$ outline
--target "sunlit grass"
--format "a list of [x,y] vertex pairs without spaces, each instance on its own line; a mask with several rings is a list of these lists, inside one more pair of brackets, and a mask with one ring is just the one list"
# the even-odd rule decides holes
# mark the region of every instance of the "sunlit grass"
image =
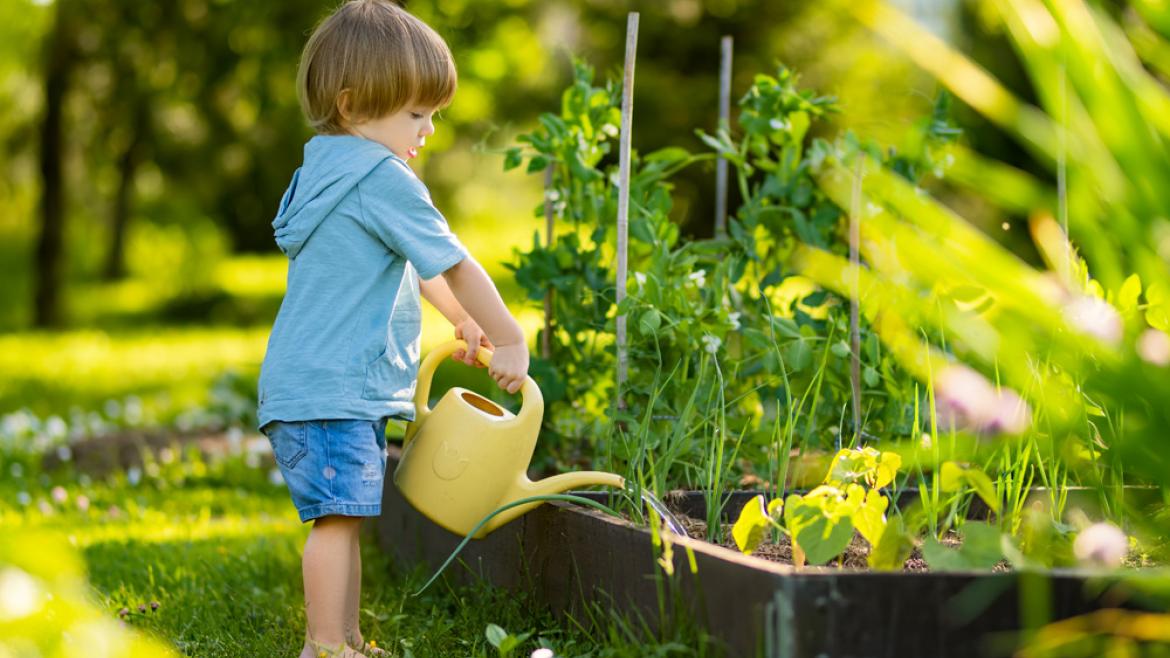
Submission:
[[[266,482],[258,470],[249,477],[198,479],[183,487],[163,478],[129,485],[122,476],[91,484],[71,484],[50,490],[33,477],[0,480],[0,524],[16,547],[16,564],[43,565],[39,552],[50,549],[55,561],[80,559],[100,614],[152,635],[185,655],[215,657],[296,655],[304,636],[300,556],[310,525],[300,523],[283,487]],[[526,597],[481,585],[456,587],[444,582],[418,597],[412,596],[429,574],[421,570],[403,571],[367,536],[363,541],[363,581],[362,624],[365,635],[398,656],[495,656],[483,633],[488,624],[498,624],[514,634],[531,633],[518,655],[527,655],[539,645],[552,646],[558,656],[643,656],[657,647],[636,641],[605,641],[606,647],[557,620]]]

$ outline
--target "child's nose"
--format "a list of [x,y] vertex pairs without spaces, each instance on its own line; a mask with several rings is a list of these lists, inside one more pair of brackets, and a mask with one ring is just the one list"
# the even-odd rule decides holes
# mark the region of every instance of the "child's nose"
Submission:
[[428,118],[428,119],[423,126],[420,134],[423,136],[428,136],[434,134],[435,130],[433,120]]

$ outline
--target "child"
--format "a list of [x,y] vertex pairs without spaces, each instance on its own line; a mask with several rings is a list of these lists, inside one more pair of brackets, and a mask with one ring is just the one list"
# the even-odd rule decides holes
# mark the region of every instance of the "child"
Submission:
[[294,174],[273,223],[276,241],[289,260],[287,290],[270,336],[259,382],[259,424],[269,439],[302,521],[315,520],[304,549],[303,566],[307,628],[302,657],[383,655],[359,630],[360,575],[359,530],[362,518],[379,515],[385,467],[384,429],[389,417],[411,421],[419,354],[420,292],[449,319],[470,348],[454,356],[472,365],[480,345],[495,349],[489,372],[499,386],[515,394],[526,377],[529,356],[522,330],[507,310],[491,280],[455,236],[408,165],[434,131],[433,113],[451,102],[457,81],[449,48],[433,30],[388,0],[351,0],[321,23],[306,44],[297,77],[302,109],[318,134],[306,144],[303,164]]

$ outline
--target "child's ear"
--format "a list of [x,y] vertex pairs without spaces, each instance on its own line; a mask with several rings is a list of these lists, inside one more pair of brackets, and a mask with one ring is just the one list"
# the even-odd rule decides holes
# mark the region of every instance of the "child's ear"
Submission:
[[337,98],[336,104],[337,110],[342,120],[346,123],[351,123],[350,109],[351,90],[347,88],[340,91]]

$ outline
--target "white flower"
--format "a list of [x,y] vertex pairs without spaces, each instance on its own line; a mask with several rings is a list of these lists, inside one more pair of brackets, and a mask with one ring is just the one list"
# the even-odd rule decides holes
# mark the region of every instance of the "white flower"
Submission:
[[72,452],[70,447],[66,445],[62,445],[57,447],[56,452],[57,457],[63,462],[70,461],[72,456]]
[[142,421],[143,415],[143,405],[141,400],[135,396],[128,396],[124,402],[124,419],[131,425],[136,425]]
[[733,330],[737,331],[741,329],[740,321],[741,313],[737,312],[733,312],[728,314],[728,319],[732,326]]
[[550,189],[546,192],[545,197],[548,201],[555,202],[560,199],[560,194],[558,190],[554,189]]
[[710,334],[705,334],[701,339],[704,344],[704,350],[713,355],[717,353],[721,344],[721,339]]
[[24,571],[12,566],[5,568],[0,574],[0,622],[6,622],[27,617],[41,609],[46,600],[36,580]]
[[550,649],[546,648],[538,648],[531,654],[531,658],[554,658],[555,656],[554,652]]
[[705,286],[706,280],[706,272],[703,270],[698,270],[688,275],[688,279],[697,287],[701,288]]
[[634,277],[638,286],[639,290],[641,290],[645,284],[647,280],[647,278],[645,274],[641,272],[634,272]]
[[789,129],[790,125],[786,119],[774,118],[769,121],[769,126],[774,130],[778,131],[785,130]]
[[126,476],[128,483],[132,486],[137,486],[142,477],[142,469],[136,466],[132,466],[126,470]]
[[1120,566],[1128,550],[1128,538],[1120,529],[1109,523],[1102,522],[1091,525],[1080,533],[1075,539],[1073,548],[1076,558],[1083,564],[1087,565],[1113,567]]
[[275,486],[279,486],[284,483],[284,479],[279,469],[274,468],[269,471],[268,479],[271,484]]
[[16,496],[17,502],[22,506],[28,506],[31,502],[31,496],[28,492],[24,491],[19,491]]
[[[619,127],[614,125],[615,124],[607,123],[603,125],[601,130],[603,134],[607,135],[610,137],[615,137],[619,136],[620,132]],[[533,658],[536,658],[535,653]]]
[[1109,304],[1103,300],[1095,297],[1083,296],[1066,305],[1064,312],[1065,319],[1077,330],[1095,337],[1108,344],[1116,344],[1121,338],[1123,329],[1120,314]]
[[1137,344],[1137,352],[1142,359],[1154,365],[1161,366],[1170,365],[1170,337],[1164,332],[1154,329],[1146,329],[1139,337]]
[[920,438],[920,442],[921,446],[924,450],[929,450],[932,446],[932,436],[928,433],[923,433]]
[[45,430],[48,435],[54,439],[63,439],[67,435],[68,429],[67,425],[63,419],[58,416],[54,415],[48,418],[45,426]]

